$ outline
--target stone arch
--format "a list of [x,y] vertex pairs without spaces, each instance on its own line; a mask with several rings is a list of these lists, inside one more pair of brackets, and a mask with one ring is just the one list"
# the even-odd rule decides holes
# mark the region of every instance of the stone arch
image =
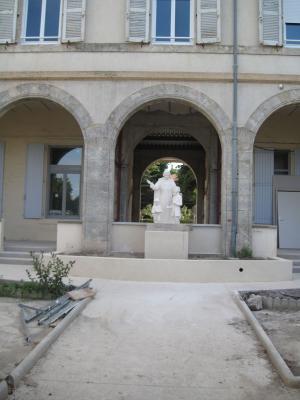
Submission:
[[113,111],[110,115],[107,121],[107,129],[111,142],[112,148],[114,148],[120,131],[128,119],[134,114],[143,106],[150,102],[164,100],[176,100],[188,103],[204,115],[205,115],[215,128],[218,134],[222,148],[224,148],[226,139],[225,131],[231,128],[231,121],[223,109],[213,100],[205,94],[187,86],[175,84],[160,84],[144,88],[134,93],[121,102]]
[[18,101],[30,98],[43,98],[54,102],[60,105],[70,113],[76,120],[82,132],[84,139],[86,139],[88,127],[92,125],[92,119],[90,115],[83,105],[73,96],[64,90],[48,84],[42,83],[24,83],[8,89],[0,93],[0,112],[5,111],[9,106]]
[[258,106],[256,110],[252,114],[249,118],[245,126],[247,132],[249,132],[252,136],[252,147],[254,144],[255,138],[260,128],[267,118],[271,116],[275,112],[283,107],[291,104],[300,102],[300,89],[291,89],[293,90],[288,90],[275,95],[268,99]]

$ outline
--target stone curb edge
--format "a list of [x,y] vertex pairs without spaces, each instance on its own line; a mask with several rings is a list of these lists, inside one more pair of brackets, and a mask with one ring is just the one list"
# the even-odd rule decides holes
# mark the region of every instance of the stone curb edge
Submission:
[[241,297],[238,291],[233,291],[233,298],[248,322],[254,330],[257,336],[267,353],[269,357],[271,362],[285,384],[290,387],[296,388],[300,388],[300,377],[294,376],[278,351],[273,344],[268,336],[250,310],[247,305]]
[[52,331],[31,351],[11,373],[7,376],[5,380],[0,383],[0,400],[6,400],[9,394],[13,393],[13,392],[20,383],[23,378],[32,368],[36,363],[46,352],[49,348],[63,332],[73,321],[81,312],[91,300],[91,298],[86,298],[79,303]]

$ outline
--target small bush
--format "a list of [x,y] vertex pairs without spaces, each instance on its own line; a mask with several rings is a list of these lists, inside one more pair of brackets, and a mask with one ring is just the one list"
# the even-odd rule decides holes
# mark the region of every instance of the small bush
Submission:
[[0,297],[22,298],[27,299],[40,299],[49,300],[57,297],[48,292],[43,291],[38,283],[34,282],[26,281],[27,282],[21,281],[16,282],[12,281],[0,281]]
[[246,247],[241,248],[241,250],[237,252],[237,257],[243,259],[247,258],[251,258],[253,257],[252,253],[252,249],[250,247],[244,246]]
[[26,272],[30,281],[38,284],[40,288],[43,292],[52,294],[58,296],[62,295],[66,291],[66,286],[63,282],[63,278],[67,278],[71,269],[75,262],[76,261],[71,261],[65,264],[56,254],[52,253],[50,260],[46,263],[44,259],[44,255],[32,255],[33,261],[33,268],[34,276],[28,269]]

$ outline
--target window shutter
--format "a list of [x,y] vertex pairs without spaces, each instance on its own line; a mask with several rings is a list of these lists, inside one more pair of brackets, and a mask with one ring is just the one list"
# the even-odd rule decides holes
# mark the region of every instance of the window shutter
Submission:
[[269,150],[255,149],[254,155],[255,177],[254,185],[255,189],[254,214],[254,222],[258,224],[272,224],[273,220],[273,186],[274,164],[274,150]]
[[4,174],[4,165],[5,149],[5,145],[2,143],[0,143],[0,215],[2,218],[3,212],[3,192]]
[[127,0],[126,31],[127,41],[132,42],[140,42],[149,43],[149,22],[150,4],[150,0]]
[[197,0],[197,43],[215,43],[221,41],[221,32],[220,9],[220,0]]
[[283,24],[282,15],[282,0],[260,0],[260,14],[259,21],[260,41],[263,45],[272,46],[282,46],[282,22]]
[[27,164],[26,169],[25,192],[25,201],[24,218],[42,218],[43,200],[44,160],[44,144],[29,144],[27,148]]
[[0,0],[0,43],[15,43],[16,30],[17,8],[18,0]]
[[62,42],[79,42],[84,40],[85,20],[86,0],[64,0],[63,7],[63,17],[62,38]]

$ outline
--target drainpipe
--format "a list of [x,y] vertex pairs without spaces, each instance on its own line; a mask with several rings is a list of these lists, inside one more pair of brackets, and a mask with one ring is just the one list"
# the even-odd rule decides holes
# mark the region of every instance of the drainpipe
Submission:
[[237,22],[238,18],[237,13],[238,13],[237,6],[237,0],[233,0],[233,112],[232,135],[232,216],[231,239],[231,243],[230,250],[231,256],[235,256],[236,252],[237,233],[238,211],[238,164],[237,141],[237,126],[238,104],[238,29]]

